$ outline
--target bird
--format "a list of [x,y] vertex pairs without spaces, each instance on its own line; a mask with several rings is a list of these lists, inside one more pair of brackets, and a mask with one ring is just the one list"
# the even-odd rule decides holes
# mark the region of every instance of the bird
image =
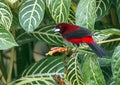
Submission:
[[94,52],[97,56],[101,57],[106,56],[107,53],[105,49],[98,45],[94,40],[92,34],[92,32],[86,28],[79,26],[63,22],[61,23],[56,24],[54,28],[53,27],[54,32],[59,32],[62,36],[64,40],[65,38],[65,40],[74,44],[79,45],[81,43],[86,43]]

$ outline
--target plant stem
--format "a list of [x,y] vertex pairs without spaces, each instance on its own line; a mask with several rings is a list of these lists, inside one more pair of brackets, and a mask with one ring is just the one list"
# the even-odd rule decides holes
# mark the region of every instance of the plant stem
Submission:
[[103,41],[97,42],[99,44],[108,43],[109,42],[120,41],[120,38],[114,38],[116,39],[112,39]]
[[11,80],[12,73],[13,67],[14,59],[16,52],[15,54],[15,49],[13,47],[11,51],[12,56],[10,58],[10,65],[8,75],[7,82],[8,84]]
[[117,27],[118,27],[118,23],[119,25],[116,12],[113,6],[112,6],[110,10],[111,17],[113,25]]
[[[119,41],[120,41],[120,38],[114,38],[116,39],[112,39],[101,41],[97,42],[97,44],[101,44],[110,42]],[[84,47],[80,47],[82,48],[85,49],[83,48],[88,48],[88,46],[82,46]]]
[[[16,53],[15,48],[12,48],[11,50],[10,63],[8,75],[7,79],[7,83],[9,83],[11,80],[13,67],[14,62],[16,55]],[[13,26],[12,30],[12,34],[14,37],[15,39],[15,28]]]
[[6,70],[3,60],[2,51],[0,51],[0,68],[1,72],[0,70],[1,77],[0,75],[1,79],[1,81],[6,84],[6,79],[7,77]]

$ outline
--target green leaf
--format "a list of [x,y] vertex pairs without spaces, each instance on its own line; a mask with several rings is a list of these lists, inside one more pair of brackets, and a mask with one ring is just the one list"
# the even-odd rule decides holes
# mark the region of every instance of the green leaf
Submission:
[[75,13],[71,7],[69,15],[68,22],[72,24],[75,24]]
[[96,0],[96,11],[97,15],[96,20],[99,20],[103,18],[108,12],[110,8],[111,4],[111,0]]
[[109,28],[109,29],[102,30],[100,31],[106,35],[120,35],[120,30],[118,29],[113,28]]
[[17,30],[16,32],[18,35],[17,37],[16,35],[16,40],[19,45],[20,45],[28,43],[32,41],[34,41],[34,37],[29,35],[31,34],[29,33],[28,33],[22,30],[21,32],[21,30]]
[[116,2],[117,14],[119,22],[120,24],[120,0],[116,0]]
[[38,27],[42,20],[44,16],[45,9],[45,5],[43,0],[26,0],[22,5],[20,8],[19,13],[19,20],[21,25],[25,31],[30,32],[31,32]]
[[104,67],[111,66],[111,59],[105,58],[97,58],[101,67]]
[[54,25],[48,25],[50,26],[46,26],[42,28],[39,28],[39,30],[37,30],[31,33],[33,36],[39,40],[42,40],[49,44],[54,45],[62,46],[63,44],[63,40],[61,36],[61,35],[58,34],[52,31],[52,30],[54,27]]
[[85,59],[83,63],[82,68],[83,77],[86,83],[86,85],[106,85],[104,77],[102,73],[102,71],[100,67],[97,58],[96,60],[96,56],[92,55],[93,54],[86,53],[86,56],[83,56]]
[[69,60],[67,60],[66,67],[67,71],[66,72],[66,77],[65,75],[66,78],[70,84],[71,85],[85,85],[85,84],[81,75],[81,70],[79,66],[78,59],[78,53],[76,53],[74,57],[69,58]]
[[57,85],[57,84],[54,79],[55,75],[57,75],[61,77],[59,78],[64,78],[64,65],[63,61],[64,57],[58,56],[54,56],[56,57],[50,57],[43,59],[38,62],[37,62],[30,66],[26,69],[25,70],[23,73],[21,78],[16,81],[12,82],[12,84],[20,85],[25,84],[34,84],[49,85]]
[[84,28],[94,29],[94,27],[96,16],[95,7],[96,9],[96,0],[80,0],[77,8],[76,15],[76,24],[79,26],[86,27]]
[[12,17],[13,19],[12,13],[9,7],[10,6],[5,5],[4,3],[0,2],[0,24],[3,25],[8,31],[10,29],[12,22]]
[[111,63],[112,69],[113,77],[115,81],[116,85],[119,85],[120,83],[120,43],[115,49],[113,54],[112,57],[112,65]]
[[56,23],[65,22],[67,22],[68,16],[69,18],[69,13],[71,2],[71,0],[46,0],[46,3],[50,13]]
[[3,27],[4,26],[0,26],[0,50],[5,50],[15,46],[17,46],[17,44],[14,39],[10,32]]
[[99,42],[105,40],[109,37],[111,36],[108,34],[106,34],[100,31],[98,31],[94,33],[93,36],[95,40],[95,41]]

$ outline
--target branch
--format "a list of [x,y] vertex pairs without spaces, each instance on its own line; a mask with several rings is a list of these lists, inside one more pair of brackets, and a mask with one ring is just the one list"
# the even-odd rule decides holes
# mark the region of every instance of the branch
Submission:
[[119,41],[120,41],[120,38],[114,38],[116,39],[111,39],[98,42],[96,43],[101,44],[110,42]]

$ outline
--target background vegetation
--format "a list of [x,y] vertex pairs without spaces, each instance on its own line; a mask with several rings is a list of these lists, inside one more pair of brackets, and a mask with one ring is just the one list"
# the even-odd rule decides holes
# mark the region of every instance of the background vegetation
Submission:
[[[120,43],[119,45],[120,37],[120,0],[0,0],[0,85],[7,84],[13,84],[20,85],[25,84],[32,85],[36,84],[51,85],[66,85],[64,84],[73,85],[120,85]],[[44,56],[49,50],[51,48],[57,46],[57,47],[62,46],[69,46],[70,50],[76,47],[70,43],[64,41],[60,35],[51,31],[57,23],[66,22],[87,28],[93,32],[93,36],[97,43],[101,45],[108,51],[108,55],[102,58],[100,58],[93,53],[86,44],[80,44],[78,52],[73,53],[71,50],[68,54],[62,53],[57,53],[51,56]],[[36,55],[38,55],[41,57],[36,58]],[[40,58],[44,58],[41,61]]]

